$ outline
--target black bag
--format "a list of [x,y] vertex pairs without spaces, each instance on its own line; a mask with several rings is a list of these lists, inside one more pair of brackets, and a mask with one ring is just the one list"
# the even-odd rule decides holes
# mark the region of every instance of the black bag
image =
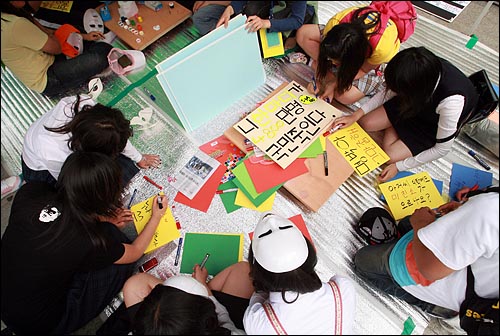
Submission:
[[479,96],[476,106],[470,114],[463,121],[461,125],[467,124],[474,123],[487,118],[496,108],[499,102],[498,97],[491,83],[485,70],[483,69],[469,76],[469,78],[472,82]]
[[467,268],[467,281],[466,296],[460,307],[459,315],[461,328],[466,331],[468,335],[499,335],[500,318],[499,317],[499,299],[488,299],[480,297],[475,293],[474,286],[474,277],[470,265]]

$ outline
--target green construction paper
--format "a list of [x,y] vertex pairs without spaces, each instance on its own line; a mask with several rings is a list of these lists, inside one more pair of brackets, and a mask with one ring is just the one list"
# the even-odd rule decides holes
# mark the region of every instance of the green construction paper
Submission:
[[[238,164],[232,171],[236,178],[230,181],[236,184],[239,189],[243,192],[256,207],[260,206],[266,200],[284,184],[280,184],[261,193],[257,193],[252,181],[244,164]],[[240,163],[244,161],[241,159]]]
[[184,240],[180,273],[192,274],[195,264],[200,264],[207,252],[210,256],[205,265],[209,275],[214,276],[229,266],[241,261],[243,256],[243,234],[227,233],[186,233]]
[[300,158],[314,158],[323,153],[323,149],[322,147],[320,138],[317,138],[316,140],[312,142],[310,146],[301,154],[297,157]]
[[[235,204],[235,201],[237,192],[228,192],[230,193],[225,193],[219,195],[224,206],[228,214],[242,207],[240,206]],[[225,190],[230,189],[237,188],[237,185],[231,180],[223,184],[219,185],[218,190]]]
[[281,41],[280,42],[280,37],[278,32],[266,32],[268,47],[271,47],[279,45]]
[[406,321],[404,323],[404,328],[401,334],[402,335],[411,335],[413,331],[415,328],[415,324],[411,318],[412,317],[408,317]]

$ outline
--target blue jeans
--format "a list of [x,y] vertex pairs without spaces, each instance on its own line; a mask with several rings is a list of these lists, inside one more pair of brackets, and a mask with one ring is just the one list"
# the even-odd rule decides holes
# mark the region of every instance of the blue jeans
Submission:
[[[390,271],[389,260],[390,255],[397,242],[385,243],[387,244],[369,245],[364,247],[357,251],[354,258],[355,273],[385,293],[392,295],[405,301],[411,304],[419,307],[426,311],[430,310],[434,305],[421,300],[415,297],[403,289],[394,279]],[[398,224],[398,229],[402,236],[412,228],[408,216],[402,219]]]
[[109,66],[107,56],[112,48],[110,44],[103,42],[84,41],[83,53],[75,58],[67,59],[65,55],[61,54],[56,56],[54,63],[47,69],[47,85],[42,94],[53,95],[78,87],[89,80],[93,76],[100,73]]
[[36,181],[40,182],[44,182],[54,187],[56,183],[56,179],[50,174],[48,170],[37,171],[30,168],[26,165],[24,161],[21,156],[21,160],[23,179],[27,182]]
[[193,14],[191,18],[195,26],[203,36],[209,32],[214,29],[222,14],[226,8],[226,6],[214,4],[212,4],[203,7]]

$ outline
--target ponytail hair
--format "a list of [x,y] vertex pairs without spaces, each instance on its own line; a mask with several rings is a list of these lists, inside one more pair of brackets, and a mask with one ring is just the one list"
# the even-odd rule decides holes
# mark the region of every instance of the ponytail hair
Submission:
[[332,65],[330,60],[336,60],[339,64],[337,67],[335,93],[339,95],[349,90],[356,75],[362,66],[366,58],[372,54],[373,50],[368,38],[379,31],[380,19],[377,11],[367,10],[365,6],[354,11],[350,22],[340,23],[334,26],[326,35],[320,45],[317,70],[317,78],[319,82],[323,81]]

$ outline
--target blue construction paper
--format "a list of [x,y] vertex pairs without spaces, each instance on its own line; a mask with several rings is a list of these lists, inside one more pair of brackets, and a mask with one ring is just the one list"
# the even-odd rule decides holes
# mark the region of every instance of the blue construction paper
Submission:
[[[401,171],[396,174],[395,177],[391,178],[386,182],[390,181],[405,177],[409,176],[414,174],[414,173],[407,171]],[[442,194],[443,186],[443,181],[432,179],[434,183],[440,194]],[[380,200],[382,200],[384,202],[386,202],[383,194],[380,195]]]
[[239,16],[230,21],[230,28],[219,27],[214,35],[200,43],[193,43],[172,56],[157,66],[159,73],[157,77],[161,85],[186,131],[191,131],[210,121],[237,101],[265,83],[266,75],[263,67],[257,33],[248,33],[245,29],[245,18]]
[[157,68],[159,74],[160,73],[181,61],[191,55],[215,42],[219,39],[235,29],[240,27],[245,24],[246,17],[242,15],[238,15],[232,19],[228,22],[228,27],[221,26],[215,29],[174,54],[170,56],[160,63],[156,65],[156,70]]
[[455,196],[456,192],[465,186],[472,187],[477,183],[480,189],[485,188],[492,185],[493,179],[493,173],[471,167],[461,165],[457,163],[453,163],[451,175],[450,179],[449,192],[450,199],[457,200]]

